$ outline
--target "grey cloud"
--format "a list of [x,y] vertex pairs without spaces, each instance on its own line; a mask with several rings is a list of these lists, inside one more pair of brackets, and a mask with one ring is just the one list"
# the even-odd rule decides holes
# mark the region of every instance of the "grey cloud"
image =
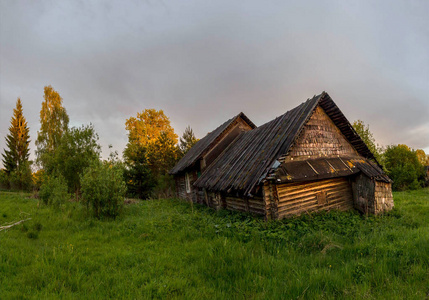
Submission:
[[180,1],[174,2],[139,1],[123,3],[115,1],[102,4],[97,1],[66,2],[48,1],[17,1],[1,3],[0,38],[0,117],[0,149],[4,149],[4,137],[16,98],[22,96],[26,117],[31,120],[31,136],[35,140],[44,85],[51,84],[60,94],[74,124],[92,122],[99,133],[104,150],[109,143],[121,152],[127,141],[124,120],[146,108],[164,109],[179,136],[189,124],[200,137],[242,110],[258,125],[270,120],[317,93],[327,90],[350,121],[362,119],[370,125],[378,142],[383,144],[406,143],[415,148],[425,148],[429,153],[428,118],[429,70],[427,2],[393,3],[387,7],[380,2],[362,1],[356,3],[311,1],[307,2],[257,2],[235,3],[230,1],[202,2]]

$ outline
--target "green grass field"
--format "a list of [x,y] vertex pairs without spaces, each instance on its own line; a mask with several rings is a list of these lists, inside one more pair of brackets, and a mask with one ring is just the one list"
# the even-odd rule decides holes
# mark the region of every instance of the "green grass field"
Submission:
[[172,199],[143,201],[125,206],[122,216],[116,220],[95,220],[77,203],[69,203],[61,210],[41,205],[27,194],[0,192],[0,226],[23,219],[32,218],[7,230],[0,231],[0,299],[44,299],[49,298],[82,299],[124,298],[143,299],[148,298],[171,299],[281,299],[304,298],[427,299],[429,295],[429,188],[420,191],[394,193],[396,208],[387,215],[376,217],[364,217],[355,212],[334,212],[310,215],[290,220],[265,222],[246,215],[224,211],[218,212]]

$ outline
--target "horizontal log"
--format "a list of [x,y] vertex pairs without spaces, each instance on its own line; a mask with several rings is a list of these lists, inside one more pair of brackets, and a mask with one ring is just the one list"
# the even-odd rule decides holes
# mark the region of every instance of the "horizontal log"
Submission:
[[328,182],[324,181],[322,182],[315,183],[309,184],[301,184],[300,186],[296,186],[292,188],[282,186],[278,186],[277,190],[278,194],[279,198],[280,197],[285,194],[291,195],[295,194],[300,193],[304,190],[312,191],[315,190],[320,190],[324,189],[328,187],[335,187],[343,185],[348,185],[348,181],[338,181]]
[[341,186],[339,187],[329,187],[328,189],[320,190],[302,191],[300,194],[296,193],[291,195],[289,194],[285,194],[281,196],[279,196],[279,202],[285,202],[297,199],[302,198],[313,196],[316,197],[316,193],[319,191],[324,191],[326,192],[328,197],[333,194],[341,193],[346,194],[351,194],[351,188],[347,186]]
[[353,205],[353,201],[351,197],[345,197],[341,195],[338,195],[333,197],[329,199],[327,204],[321,205],[319,205],[317,199],[309,200],[307,201],[293,202],[288,205],[279,206],[278,211],[280,212],[289,210],[293,210],[299,207],[304,207],[306,208],[316,206],[321,208],[328,207],[332,205],[335,205],[345,203],[348,205]]
[[343,203],[341,204],[335,203],[327,206],[319,207],[316,205],[314,205],[310,207],[304,207],[298,208],[294,210],[279,211],[278,216],[279,214],[279,218],[289,217],[301,214],[305,212],[313,212],[325,210],[332,210],[337,209],[335,210],[345,211],[353,208],[353,205],[348,203]]
[[343,178],[330,178],[332,179],[318,180],[306,182],[301,182],[287,183],[279,185],[277,185],[277,188],[286,187],[291,188],[295,187],[299,187],[303,185],[319,185],[322,183],[326,183],[342,181],[347,181]]

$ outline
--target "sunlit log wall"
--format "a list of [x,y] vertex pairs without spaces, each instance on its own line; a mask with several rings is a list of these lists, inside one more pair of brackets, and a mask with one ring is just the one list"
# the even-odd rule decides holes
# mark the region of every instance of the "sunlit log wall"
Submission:
[[267,206],[269,209],[266,214],[268,218],[280,219],[293,216],[316,211],[337,209],[338,210],[347,210],[353,208],[353,199],[351,186],[347,178],[336,178],[327,180],[299,183],[295,183],[275,185],[266,185],[265,191]]

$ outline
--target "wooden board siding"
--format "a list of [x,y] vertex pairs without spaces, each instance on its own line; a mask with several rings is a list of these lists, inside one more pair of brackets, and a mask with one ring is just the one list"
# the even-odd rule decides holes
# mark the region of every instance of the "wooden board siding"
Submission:
[[365,214],[378,214],[384,212],[390,211],[394,205],[391,184],[386,182],[374,180],[368,177],[363,174],[359,174],[355,179],[352,185],[354,201],[354,207],[358,210]]
[[363,213],[366,214],[374,212],[374,205],[375,199],[374,195],[375,191],[375,184],[373,180],[363,174],[359,174],[353,181],[352,186],[354,201],[354,208]]
[[391,183],[382,182],[380,181],[376,181],[375,184],[375,208],[374,213],[376,214],[389,211],[393,208],[394,204],[393,200],[393,196],[392,192]]
[[285,161],[294,160],[305,160],[313,158],[326,157],[334,157],[339,155],[344,156],[357,156],[358,154],[354,149],[352,145],[348,142],[339,129],[326,114],[323,109],[319,106],[315,110],[309,121],[305,124],[302,131],[289,152],[288,156],[281,159]]
[[185,174],[175,175],[176,192],[176,196],[179,198],[197,203],[201,203],[202,199],[201,194],[199,190],[193,186],[193,183],[197,180],[198,176],[196,171],[192,171],[188,173],[190,181],[190,192],[189,194],[186,190],[186,183]]
[[341,210],[347,210],[353,208],[353,199],[351,186],[347,178],[337,178],[325,180],[302,183],[295,183],[281,184],[276,186],[278,197],[278,202],[277,209],[278,219],[289,217],[307,212],[336,209]]
[[176,198],[177,197],[182,199],[186,199],[187,198],[186,191],[185,181],[185,177],[184,175],[182,176],[175,176]]
[[225,197],[226,209],[245,212],[248,212],[260,215],[265,215],[265,204],[262,197],[246,198],[245,199],[228,195]]

